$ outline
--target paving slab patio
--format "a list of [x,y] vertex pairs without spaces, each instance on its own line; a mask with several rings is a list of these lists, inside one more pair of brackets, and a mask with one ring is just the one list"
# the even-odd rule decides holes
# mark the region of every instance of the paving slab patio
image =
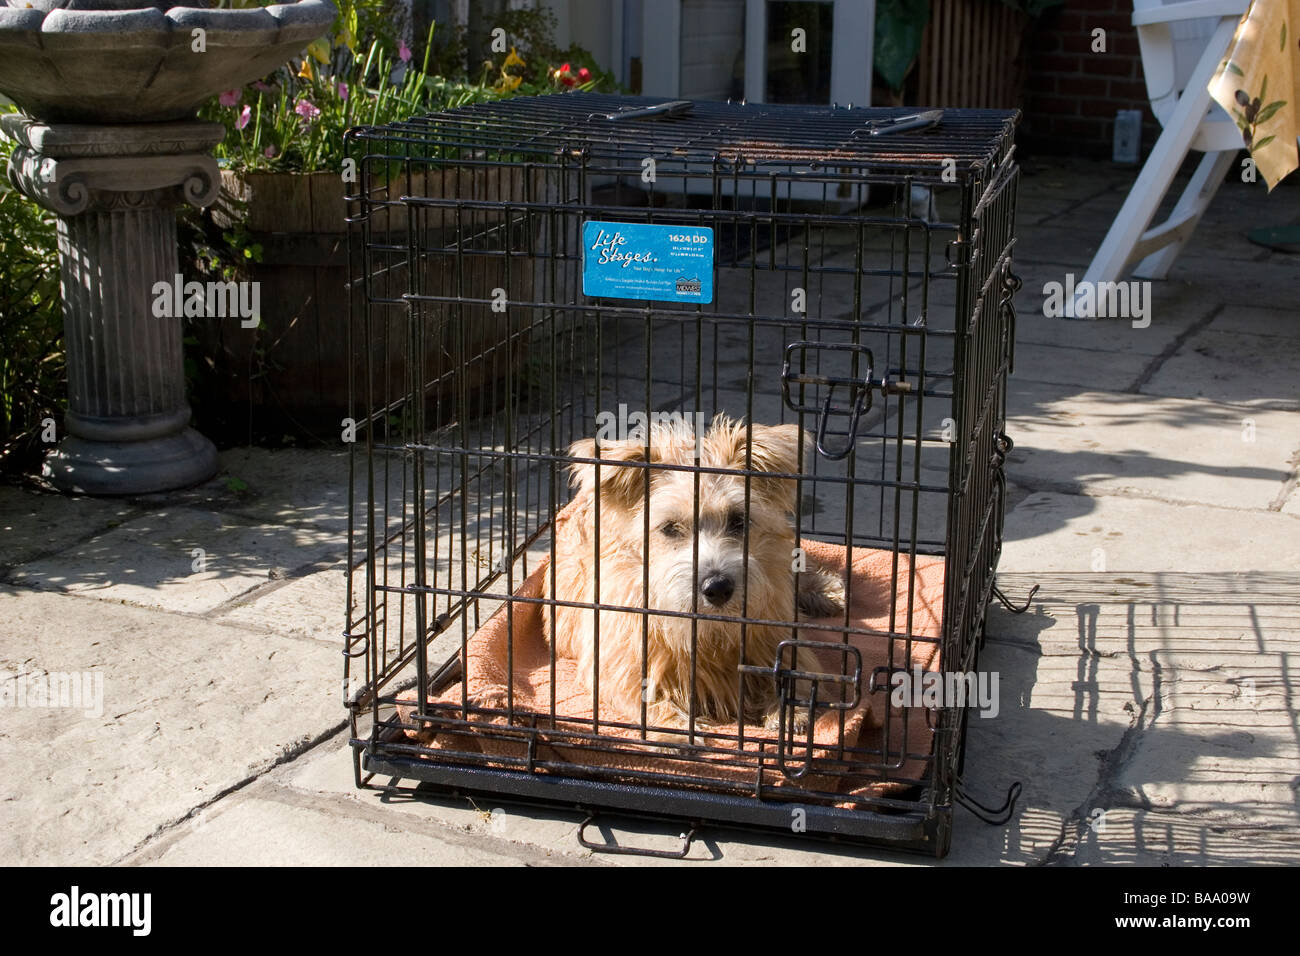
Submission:
[[11,487],[0,495],[0,531],[3,535],[4,547],[0,551],[0,568],[8,569],[40,557],[56,554],[66,548],[117,526],[140,511],[139,506],[131,502],[113,499],[96,499],[87,497],[55,496],[33,489]]
[[[949,865],[1300,863],[1300,698],[1300,385],[1300,259],[1250,245],[1245,230],[1287,220],[1300,188],[1227,183],[1168,280],[1152,286],[1151,325],[1044,318],[1043,285],[1082,273],[1123,198],[1134,171],[1075,161],[1030,162],[1021,181],[1017,365],[1009,399],[1008,511],[999,583],[1014,601],[1040,586],[1022,616],[993,605],[980,667],[1000,676],[999,714],[970,720],[965,789],[986,804],[997,804],[1016,780],[1025,788],[1008,825],[989,827],[959,807]],[[102,708],[9,708],[0,735],[0,770],[10,782],[0,806],[0,863],[471,865],[932,865],[920,856],[778,836],[705,830],[686,863],[592,854],[577,843],[580,814],[429,795],[395,780],[356,789],[341,700],[347,452],[339,449],[229,449],[217,480],[184,492],[114,501],[70,498],[0,485],[0,677],[87,674],[102,676]],[[615,838],[669,849],[674,827],[613,828]],[[203,548],[209,564],[196,571],[192,549]]]
[[0,668],[8,684],[14,675],[93,674],[99,682],[99,699],[82,699],[78,708],[9,705],[0,737],[6,783],[0,806],[3,863],[81,865],[113,862],[205,804],[300,751],[340,724],[339,680],[337,651],[317,642],[244,630],[198,617],[63,593],[0,585],[0,610],[7,624],[0,646]]
[[1120,494],[1241,509],[1268,509],[1275,505],[1292,475],[1296,436],[1294,413],[1207,401],[1097,391],[1019,380],[1009,390],[1008,408],[1009,430],[1017,444],[1008,457],[1015,480],[1024,486],[1075,493]]
[[105,600],[193,613],[207,612],[267,582],[324,562],[337,548],[337,535],[294,525],[255,524],[237,516],[192,508],[143,512],[104,533],[57,554],[21,565],[9,574],[14,584],[86,595]]
[[1041,491],[1028,494],[1006,518],[1006,539],[1016,545],[1005,550],[999,566],[1002,572],[1067,571],[1085,572],[1152,571],[1214,572],[1229,568],[1245,570],[1300,569],[1300,517],[1279,512],[1160,501],[1119,495],[1080,495]]
[[1211,326],[1194,332],[1178,352],[1161,365],[1140,388],[1141,393],[1190,398],[1202,398],[1252,409],[1300,409],[1300,397],[1295,386],[1300,380],[1300,356],[1292,350],[1278,347],[1279,336],[1254,334],[1238,330],[1222,331],[1215,328]]

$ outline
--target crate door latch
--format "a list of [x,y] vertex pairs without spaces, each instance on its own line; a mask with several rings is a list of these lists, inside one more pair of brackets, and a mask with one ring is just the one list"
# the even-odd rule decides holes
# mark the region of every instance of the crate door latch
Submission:
[[[854,449],[863,417],[872,408],[872,389],[879,389],[883,395],[909,393],[912,385],[904,381],[873,380],[873,354],[869,348],[858,344],[799,341],[786,346],[782,377],[782,392],[785,405],[793,411],[814,415],[817,421],[816,442],[818,452],[829,460],[843,460]],[[820,356],[809,357],[808,352],[850,352],[851,374],[826,374],[821,371]],[[822,396],[820,404],[805,402],[805,391],[809,387],[813,394]],[[833,420],[848,417],[843,432],[831,430]],[[831,447],[829,436],[844,434],[843,446]],[[791,386],[799,386],[797,401]],[[837,390],[844,397],[837,403]]]
[[[804,777],[813,766],[815,743],[815,725],[819,710],[852,710],[860,703],[861,655],[855,646],[844,643],[787,639],[778,644],[775,662],[772,667],[741,665],[740,670],[745,673],[768,675],[774,680],[778,696],[777,765],[785,777],[794,780]],[[836,673],[807,669],[821,665],[834,656],[840,657],[840,672]]]

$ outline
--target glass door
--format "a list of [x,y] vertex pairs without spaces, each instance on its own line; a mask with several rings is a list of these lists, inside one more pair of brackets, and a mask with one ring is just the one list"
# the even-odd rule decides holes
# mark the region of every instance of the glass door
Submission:
[[625,50],[635,59],[642,81],[640,91],[647,95],[716,100],[745,98],[749,102],[870,105],[875,0],[629,0],[622,0]]
[[749,102],[788,103],[867,106],[870,102],[874,32],[874,0],[746,0],[744,93]]

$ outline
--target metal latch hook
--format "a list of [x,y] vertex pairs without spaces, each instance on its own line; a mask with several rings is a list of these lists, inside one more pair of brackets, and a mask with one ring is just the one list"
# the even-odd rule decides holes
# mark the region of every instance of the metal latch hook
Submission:
[[[791,410],[817,416],[816,443],[818,452],[829,460],[843,460],[854,450],[863,416],[872,406],[872,376],[874,360],[871,350],[865,346],[851,343],[837,344],[807,341],[799,341],[787,345],[782,375],[783,400]],[[840,376],[805,372],[791,372],[795,351],[810,349],[826,352],[848,352],[865,359],[866,373],[861,375]],[[830,449],[828,442],[830,418],[834,415],[847,415],[849,419],[845,444],[841,449]],[[826,388],[825,399],[818,405],[797,404],[791,394],[791,384]],[[845,406],[834,405],[835,391],[840,385],[849,389],[849,400]]]

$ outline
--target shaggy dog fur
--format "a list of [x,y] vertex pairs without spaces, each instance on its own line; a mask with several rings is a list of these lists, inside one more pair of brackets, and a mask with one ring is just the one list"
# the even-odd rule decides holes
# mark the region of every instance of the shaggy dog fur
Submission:
[[[742,618],[794,623],[797,601],[806,617],[822,616],[842,607],[843,582],[820,571],[794,572],[796,481],[769,475],[798,473],[801,435],[797,425],[753,425],[751,442],[744,424],[719,415],[698,443],[690,425],[657,423],[649,428],[649,464],[679,466],[681,470],[634,466],[647,461],[645,435],[612,443],[583,439],[569,449],[574,458],[601,458],[598,486],[596,465],[576,462],[571,470],[578,493],[567,520],[559,523],[550,584],[557,600],[680,612],[685,617],[556,606],[553,634],[550,608],[543,608],[544,634],[559,656],[577,660],[579,674],[591,691],[598,658],[600,712],[606,718],[639,722],[641,700],[645,700],[648,724],[675,729],[687,725],[693,692],[697,724],[730,724],[741,719],[774,727],[777,699],[771,676],[742,674]],[[791,637],[791,626],[749,624],[744,631],[744,663],[772,667],[780,640]],[[745,474],[694,472],[694,467],[752,472],[747,509]],[[696,664],[692,684],[691,651],[694,622]],[[642,688],[643,639],[645,646],[645,683]]]

